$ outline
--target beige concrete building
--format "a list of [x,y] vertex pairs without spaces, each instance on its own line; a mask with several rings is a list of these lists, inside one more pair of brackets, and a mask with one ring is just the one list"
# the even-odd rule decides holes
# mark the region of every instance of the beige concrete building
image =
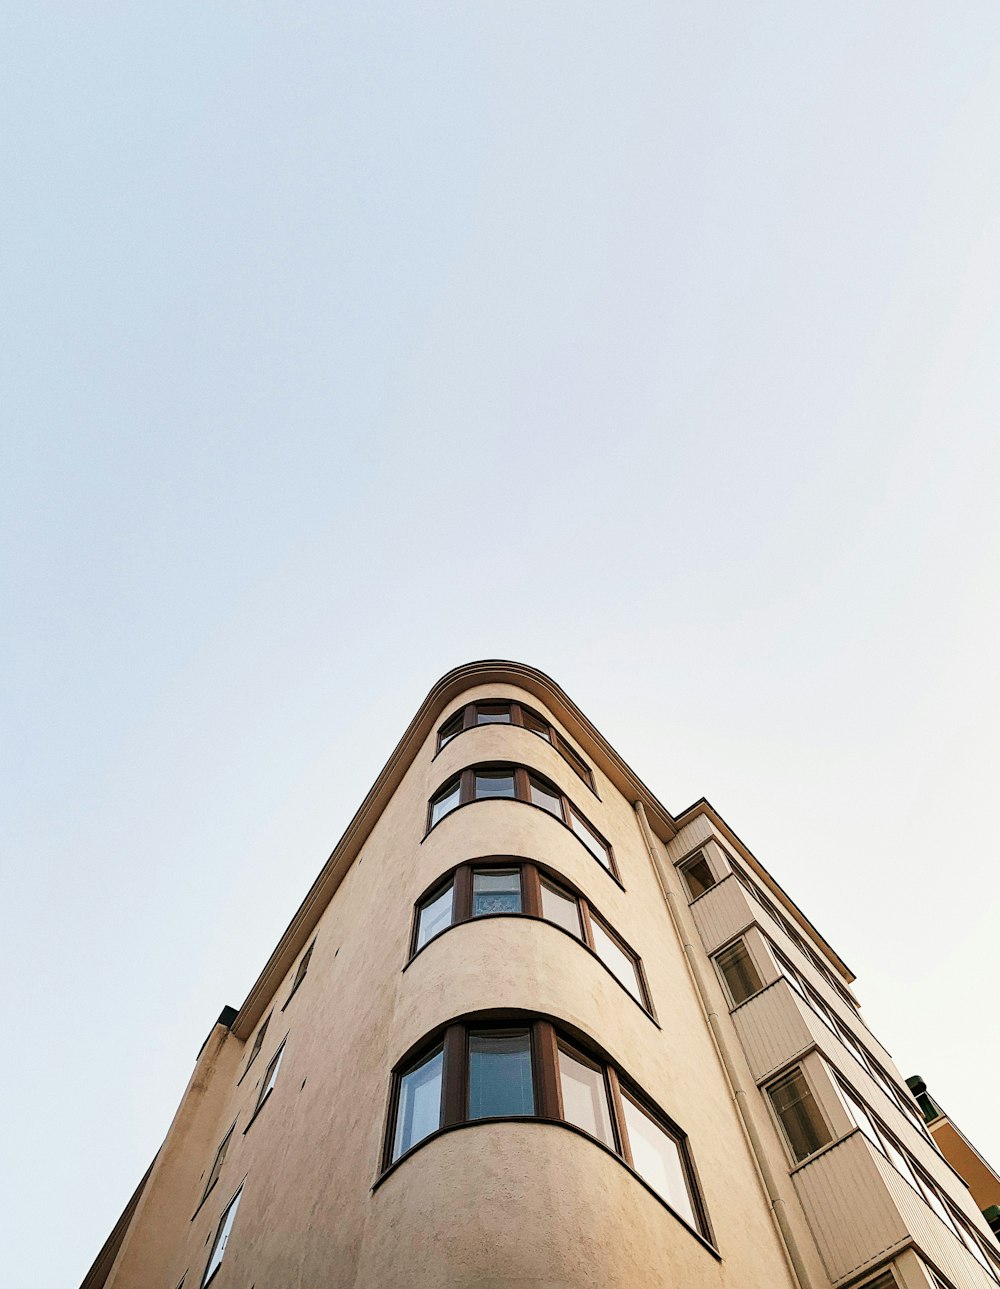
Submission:
[[673,817],[554,682],[526,665],[481,661],[450,672],[432,689],[238,1011],[227,1008],[205,1042],[164,1143],[86,1279],[83,1289],[438,1289],[669,1289],[848,1289],[997,1289],[1000,1249],[964,1182],[937,1149],[907,1085],[858,1012],[848,967],[706,800]]

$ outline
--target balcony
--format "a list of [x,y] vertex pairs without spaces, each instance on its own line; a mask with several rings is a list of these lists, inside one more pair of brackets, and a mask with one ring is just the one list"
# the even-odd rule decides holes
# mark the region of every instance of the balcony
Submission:
[[961,1289],[997,1289],[997,1284],[890,1163],[877,1152],[860,1132],[854,1132],[796,1169],[791,1176],[832,1283],[837,1286],[862,1272],[868,1267],[911,1243]]

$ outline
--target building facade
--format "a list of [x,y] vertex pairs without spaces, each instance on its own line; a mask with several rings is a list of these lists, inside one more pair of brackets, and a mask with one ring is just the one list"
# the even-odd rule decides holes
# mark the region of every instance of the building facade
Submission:
[[431,1289],[577,1289],[581,1286],[707,1289],[998,1289],[1000,1249],[963,1180],[936,1147],[905,1081],[860,1016],[846,965],[704,799],[674,818],[550,678],[522,664],[482,661],[451,671],[432,689],[238,1011],[227,1007],[199,1053],[191,1080],[160,1150],[84,1282],[84,1289]]

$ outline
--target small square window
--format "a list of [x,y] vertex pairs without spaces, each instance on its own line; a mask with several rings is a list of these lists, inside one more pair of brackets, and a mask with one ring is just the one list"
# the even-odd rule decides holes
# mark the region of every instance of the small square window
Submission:
[[545,878],[540,878],[542,915],[544,919],[562,927],[577,938],[581,938],[581,931],[579,907],[576,897]]
[[477,769],[474,773],[474,795],[476,800],[502,798],[515,799],[515,776],[513,768]]
[[522,719],[523,727],[529,730],[545,740],[551,742],[550,728],[546,722],[529,710],[522,708]]
[[561,795],[553,786],[529,773],[529,793],[531,803],[546,810],[557,818],[562,819]]
[[430,826],[432,827],[460,804],[461,790],[461,778],[456,778],[443,787],[432,800],[431,805]]
[[682,867],[681,871],[690,893],[692,901],[715,885],[716,881],[709,864],[703,852],[699,851],[695,856]]
[[438,751],[462,731],[464,722],[464,709],[459,711],[440,727],[438,735]]
[[450,879],[446,885],[427,898],[419,908],[416,940],[414,951],[418,950],[434,936],[452,924],[454,913],[454,882]]
[[534,1098],[530,1035],[527,1029],[471,1031],[469,1035],[468,1115],[470,1120],[491,1117],[533,1116],[534,1112]]

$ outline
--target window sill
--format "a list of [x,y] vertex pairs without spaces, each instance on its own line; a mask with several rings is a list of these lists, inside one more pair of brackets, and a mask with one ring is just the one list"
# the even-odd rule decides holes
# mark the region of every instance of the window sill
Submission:
[[679,1213],[615,1151],[583,1129],[559,1119],[544,1118],[537,1116],[497,1117],[484,1118],[443,1127],[428,1135],[391,1163],[378,1177],[370,1188],[373,1194],[400,1167],[431,1142],[448,1134],[489,1124],[506,1123],[531,1124],[556,1127],[575,1134],[596,1146],[613,1159],[629,1174],[685,1228],[712,1257],[721,1262],[722,1256],[712,1243],[695,1228]]
[[503,919],[523,919],[553,928],[582,949],[595,960],[622,991],[658,1029],[662,1029],[651,1007],[646,1005],[633,994],[617,977],[594,950],[581,939],[564,927],[547,919],[522,912],[520,913],[499,913],[485,914],[459,922],[455,922],[439,931],[414,952],[401,969],[404,973],[415,960],[429,947],[449,932],[461,927],[487,921]]
[[507,802],[536,810],[551,819],[572,836],[598,866],[624,891],[626,890],[613,865],[613,859],[609,865],[598,859],[565,821],[545,808],[530,802],[513,797],[503,797],[499,796],[466,802],[454,807],[428,828],[421,839],[421,846],[428,837],[448,819],[464,809],[483,804],[487,801],[498,802]]

